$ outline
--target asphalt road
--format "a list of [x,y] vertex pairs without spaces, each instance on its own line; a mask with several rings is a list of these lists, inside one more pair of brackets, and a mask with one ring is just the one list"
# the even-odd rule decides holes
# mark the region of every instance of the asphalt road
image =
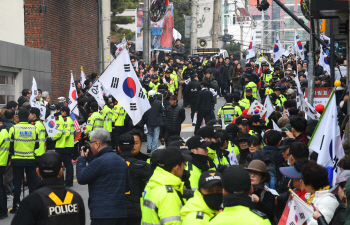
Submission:
[[[84,200],[86,217],[86,224],[90,224],[90,212],[87,204],[88,200],[88,186],[86,185],[79,185],[77,182],[76,178],[74,178],[74,185],[70,188],[72,189],[80,194]],[[192,126],[191,116],[190,115],[191,111],[190,108],[185,108],[186,112],[186,118],[182,126],[182,130],[181,135],[184,139],[188,139],[189,137],[193,136],[194,126]],[[14,215],[9,213],[7,218],[0,220],[0,224],[3,225],[10,225]],[[220,107],[223,106],[225,102],[224,98],[220,97],[222,98],[216,99],[218,100],[215,108],[215,115],[216,115]],[[146,143],[147,142],[143,142],[141,150],[141,152],[145,153],[147,152]],[[12,199],[11,199],[7,201],[7,202],[9,210],[11,209],[12,205]],[[27,189],[25,192],[25,197],[29,194]],[[182,100],[178,102],[180,103],[178,104],[182,106]]]

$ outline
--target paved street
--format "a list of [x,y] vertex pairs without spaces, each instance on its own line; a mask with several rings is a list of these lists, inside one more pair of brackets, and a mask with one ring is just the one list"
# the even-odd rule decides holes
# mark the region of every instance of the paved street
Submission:
[[[82,197],[84,201],[86,213],[86,219],[87,223],[85,224],[90,224],[90,218],[89,211],[87,203],[88,203],[88,186],[86,185],[79,185],[77,182],[76,177],[74,180],[74,184],[72,188],[74,190],[78,192]],[[186,110],[186,119],[183,124],[182,127],[182,131],[181,136],[185,139],[189,138],[189,137],[193,136],[194,126],[192,126],[192,120],[191,122],[190,112],[191,112],[190,108],[185,108]],[[0,220],[0,224],[3,225],[10,225],[13,217],[14,215],[9,213],[9,217],[4,219],[5,220]],[[215,108],[215,113],[217,114],[219,107],[221,107],[225,102],[224,98],[220,97],[222,98],[219,98]],[[146,142],[144,142],[141,151],[145,154],[147,149],[146,146]],[[11,209],[12,205],[12,199],[8,201],[8,206],[9,210]],[[28,190],[26,190],[25,193],[26,197],[28,194]],[[182,105],[182,101],[179,101],[179,105],[183,106]]]

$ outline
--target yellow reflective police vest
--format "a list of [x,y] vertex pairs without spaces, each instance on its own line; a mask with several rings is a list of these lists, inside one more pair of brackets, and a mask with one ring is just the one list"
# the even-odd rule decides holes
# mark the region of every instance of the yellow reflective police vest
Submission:
[[285,96],[282,94],[280,94],[279,97],[281,101],[283,107],[284,102],[287,100]]
[[149,97],[149,95],[145,88],[142,88],[144,92],[147,97],[148,99]]
[[254,82],[250,81],[246,86],[245,84],[244,91],[244,98],[246,98],[246,88],[251,87],[252,89],[252,94],[253,98],[257,98],[257,86]]
[[65,148],[66,131],[65,130],[65,123],[62,116],[60,114],[59,116],[55,116],[57,126],[59,127],[57,129],[59,132],[51,138],[54,138],[52,139],[56,141],[55,146],[56,150],[58,148]]
[[89,118],[88,118],[86,127],[85,134],[87,134],[92,131],[98,129],[103,128],[104,122],[103,116],[98,112],[96,111],[97,112],[93,112]]
[[[226,157],[224,155],[221,159],[217,156],[219,155],[216,153],[213,161],[216,166],[221,165],[223,166],[228,165],[230,164]],[[227,150],[222,150],[225,151]]]
[[209,208],[205,202],[203,198],[201,193],[197,190],[196,190],[193,197],[188,200],[183,208],[181,209],[181,213],[182,225],[207,225],[212,218],[219,212],[217,211]]
[[66,135],[65,147],[74,147],[74,121],[69,117],[71,116],[67,116],[66,119],[65,123],[66,127],[65,131],[66,133],[65,137]]
[[153,82],[150,82],[149,85],[149,87],[153,88],[151,89],[153,90],[157,92],[158,92],[158,87],[160,84],[158,81],[155,85]]
[[234,103],[225,103],[225,105],[219,109],[217,117],[218,120],[223,116],[225,124],[230,124],[234,118],[239,117],[242,113],[241,109],[239,106],[235,105],[232,104]]
[[232,142],[230,140],[228,143],[228,149],[227,149],[231,154],[233,151],[236,156],[239,154],[240,154],[239,149],[239,147]]
[[143,193],[142,206],[142,224],[162,224],[181,225],[180,210],[182,206],[182,202],[178,193],[179,191],[182,196],[184,184],[180,178],[166,171],[158,166],[155,170],[152,176],[147,184]]
[[273,89],[269,88],[271,87],[266,87],[265,91],[265,95],[271,94],[270,95],[273,93]]
[[[170,92],[174,92],[175,90],[175,84],[174,80],[170,78],[170,80],[168,84],[167,82],[168,89]],[[156,89],[155,91],[157,91]]]
[[46,136],[45,132],[45,128],[41,121],[40,120],[36,120],[34,125],[36,129],[36,131],[38,135],[39,148],[38,148],[34,150],[35,154],[35,156],[40,156],[44,154],[45,152],[45,140],[46,142],[45,136]]
[[[223,225],[227,224],[234,225],[239,225],[243,224],[248,225],[269,225],[271,224],[269,220],[266,215],[254,209],[252,210],[249,208],[245,206],[241,205],[235,205],[237,206],[229,207],[225,206],[224,210],[209,222],[209,225]],[[248,195],[247,198],[249,197]]]
[[8,158],[10,147],[10,141],[9,134],[6,128],[3,128],[0,132],[0,166],[7,166],[8,162]]
[[274,72],[273,71],[269,74],[267,74],[263,73],[263,81],[266,83],[270,83],[268,82],[272,79],[272,75]]
[[112,125],[114,121],[113,120],[113,114],[111,109],[106,105],[103,108],[103,110],[101,110],[102,116],[104,119],[104,121],[103,128],[107,129],[110,132],[112,132]]
[[250,103],[249,99],[243,98],[245,99],[241,99],[238,103],[238,104],[246,109],[249,109],[250,107]]
[[37,135],[35,126],[26,122],[19,122],[19,123],[15,125],[10,128],[9,133],[10,141],[13,142],[14,154],[12,155],[12,159],[35,159],[34,154],[35,145],[37,141]]
[[175,87],[175,89],[178,89],[178,82],[179,80],[177,75],[174,71],[173,74],[170,75],[170,78],[173,79]]
[[126,112],[124,108],[122,107],[120,103],[118,103],[118,104],[114,106],[113,111],[113,119],[115,122],[114,126],[124,126],[124,121],[126,116]]
[[[190,181],[191,189],[194,190],[198,188],[198,184],[200,177],[203,171],[196,166],[190,162],[188,162],[185,166],[184,170],[186,170],[190,172],[190,176],[189,181]],[[208,169],[211,170],[216,170],[215,166]],[[208,165],[210,168],[210,164],[208,160]]]

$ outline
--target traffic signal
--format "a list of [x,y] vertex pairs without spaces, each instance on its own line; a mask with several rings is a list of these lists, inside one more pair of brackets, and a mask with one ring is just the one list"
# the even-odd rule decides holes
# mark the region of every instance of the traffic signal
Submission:
[[267,0],[261,0],[261,2],[259,5],[259,0],[257,0],[257,7],[259,11],[264,11],[268,9],[269,8],[269,4]]

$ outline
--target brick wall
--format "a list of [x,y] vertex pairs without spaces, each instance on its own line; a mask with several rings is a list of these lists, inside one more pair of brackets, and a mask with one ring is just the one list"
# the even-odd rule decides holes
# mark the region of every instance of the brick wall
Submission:
[[[25,14],[25,45],[31,47],[51,51],[52,56],[51,58],[52,94],[51,101],[55,104],[58,96],[68,97],[70,77],[70,70],[72,70],[75,80],[80,80],[80,67],[84,66],[85,75],[89,75],[93,72],[97,73],[98,69],[98,5],[96,0],[25,0],[24,12]],[[40,5],[46,5],[46,11],[40,13]],[[44,91],[46,87],[37,87]]]

